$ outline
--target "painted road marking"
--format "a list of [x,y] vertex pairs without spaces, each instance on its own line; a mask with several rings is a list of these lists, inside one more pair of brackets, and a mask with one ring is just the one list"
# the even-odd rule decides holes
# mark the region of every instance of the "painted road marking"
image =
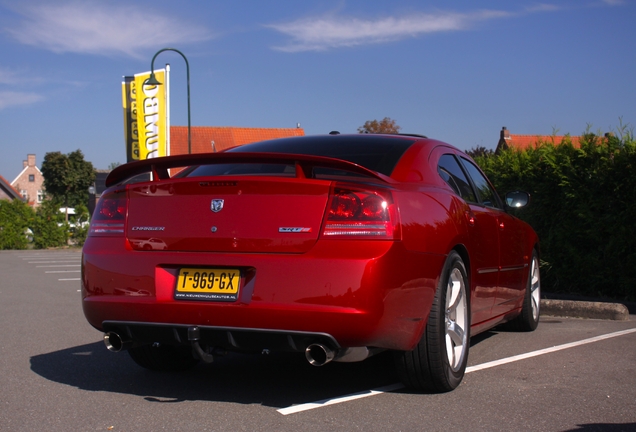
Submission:
[[82,271],[80,270],[57,270],[53,271],[46,271],[45,273],[49,274],[52,273],[77,273]]
[[[636,333],[636,328],[633,328],[586,339],[579,341],[560,345],[510,357],[473,366],[466,368],[466,373],[474,372],[538,356],[563,350],[600,341],[633,333]],[[283,415],[287,415],[318,408],[376,395],[405,388],[402,384],[394,384],[388,386],[356,393],[344,396],[303,404],[296,405],[289,407],[276,410]]]
[[43,264],[62,263],[66,263],[75,262],[79,261],[76,259],[72,259],[74,260],[66,260],[46,261],[30,261],[26,262],[29,264]]
[[319,401],[304,404],[296,405],[290,407],[277,410],[281,414],[286,415],[309,410],[326,406],[336,404],[380,394],[400,389],[404,387],[402,384],[395,384],[375,389],[364,391],[336,398],[327,399]]

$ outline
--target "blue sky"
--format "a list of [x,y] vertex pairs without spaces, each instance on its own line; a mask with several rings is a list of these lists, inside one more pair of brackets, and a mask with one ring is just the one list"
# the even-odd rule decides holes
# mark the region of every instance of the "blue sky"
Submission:
[[[397,121],[403,132],[424,134],[464,149],[496,146],[502,125],[515,134],[548,135],[554,133],[580,135],[590,124],[593,131],[608,132],[623,123],[636,124],[636,0],[509,1],[319,0],[309,2],[248,0],[170,1],[65,1],[0,1],[0,174],[10,182],[20,171],[28,153],[36,153],[39,167],[46,152],[81,150],[96,168],[107,168],[111,162],[125,162],[121,92],[121,77],[149,70],[152,57],[160,48],[175,47],[186,55],[190,63],[192,125],[199,126],[295,127],[299,122],[307,134],[320,134],[335,130],[352,133],[367,120],[389,117]],[[171,124],[187,125],[185,62],[176,53],[166,52],[158,56],[154,67],[171,64]]]

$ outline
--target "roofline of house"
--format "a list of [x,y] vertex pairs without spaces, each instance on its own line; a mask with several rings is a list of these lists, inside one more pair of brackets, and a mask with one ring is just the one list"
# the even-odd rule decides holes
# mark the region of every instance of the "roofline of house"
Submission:
[[5,190],[8,195],[13,195],[14,199],[22,199],[20,192],[15,189],[10,183],[8,183],[6,179],[0,175],[0,188],[1,186],[3,190]]
[[[20,177],[30,166],[25,166],[21,172],[20,170],[20,172],[10,184],[13,185]],[[40,175],[41,173],[41,172],[39,168],[35,165],[32,166],[37,170],[37,171]]]

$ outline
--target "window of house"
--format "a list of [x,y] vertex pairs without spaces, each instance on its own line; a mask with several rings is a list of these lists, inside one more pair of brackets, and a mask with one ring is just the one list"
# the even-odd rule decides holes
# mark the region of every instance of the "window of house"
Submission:
[[37,193],[37,202],[40,203],[44,200],[43,199],[44,194],[42,190],[38,190]]
[[27,190],[21,190],[20,193],[22,197],[24,200],[28,200],[28,194]]
[[29,182],[34,182],[35,180],[35,176],[32,174],[30,174],[29,177]]

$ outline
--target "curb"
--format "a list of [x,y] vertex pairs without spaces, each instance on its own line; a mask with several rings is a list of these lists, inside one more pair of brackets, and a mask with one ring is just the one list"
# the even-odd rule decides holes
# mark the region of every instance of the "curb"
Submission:
[[566,317],[625,321],[629,320],[629,310],[625,305],[617,303],[594,302],[584,301],[563,300],[541,299],[540,311],[541,315],[548,316]]

